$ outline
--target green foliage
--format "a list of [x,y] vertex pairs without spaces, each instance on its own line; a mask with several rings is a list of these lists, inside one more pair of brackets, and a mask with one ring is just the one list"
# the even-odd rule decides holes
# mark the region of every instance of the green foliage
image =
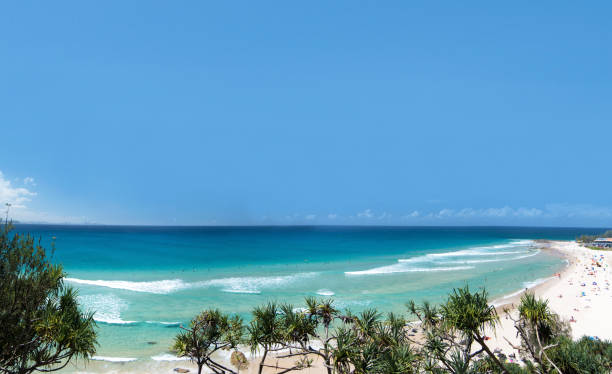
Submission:
[[468,286],[463,287],[465,288],[454,289],[450,295],[446,303],[441,306],[441,312],[442,318],[448,326],[458,330],[467,337],[473,336],[478,337],[483,337],[485,328],[490,327],[494,328],[498,322],[499,318],[493,306],[489,305],[486,291],[484,289],[480,292],[471,293]]
[[563,336],[558,338],[556,342],[558,345],[549,350],[548,354],[551,359],[564,374],[610,374],[612,367],[612,343],[608,341],[598,341],[585,337],[575,342],[568,337]]
[[[498,366],[489,356],[475,362],[471,370],[471,373],[476,374],[485,374],[501,373],[501,372]],[[513,374],[534,374],[539,372],[534,368],[528,364],[523,367],[518,364],[514,363],[503,363],[504,367],[508,373]]]
[[[247,327],[248,333],[243,343],[250,345],[252,352],[262,352],[259,365],[259,373],[265,368],[272,369],[278,374],[302,370],[312,365],[313,357],[321,358],[329,374],[410,374],[415,373],[440,374],[444,373],[465,374],[506,374],[609,373],[612,368],[612,343],[583,339],[574,343],[568,336],[569,330],[549,308],[547,302],[537,299],[531,294],[524,295],[518,308],[519,319],[514,322],[522,342],[521,350],[524,365],[506,362],[504,356],[493,354],[486,343],[484,334],[497,326],[499,318],[494,308],[488,304],[486,291],[473,292],[466,286],[454,290],[443,304],[434,306],[426,302],[420,305],[411,302],[407,304],[409,312],[416,316],[420,324],[409,323],[402,315],[391,313],[383,317],[376,309],[368,309],[354,316],[349,312],[343,314],[334,307],[332,300],[305,299],[305,309],[296,309],[292,305],[271,303],[252,309],[253,318]],[[242,322],[238,320],[233,328],[226,327],[231,320],[217,311],[206,311],[196,320],[212,320],[217,328],[208,333],[208,341],[219,341],[227,347],[236,348],[242,333],[231,334],[227,331],[243,331]],[[267,364],[266,359],[271,352],[290,352],[276,354],[276,358],[295,358],[294,363],[283,366]],[[228,369],[212,365],[214,373],[234,372]],[[232,354],[232,363],[237,367],[243,363]],[[412,340],[413,332],[421,334],[418,343]],[[321,343],[317,350],[311,346],[315,341]],[[209,349],[206,364],[212,362]]]
[[521,296],[521,302],[518,308],[520,325],[516,326],[521,338],[521,344],[529,359],[538,361],[542,347],[552,344],[554,340],[562,336],[569,336],[570,330],[568,323],[562,322],[558,316],[549,309],[547,300],[536,299],[533,293],[527,292]]
[[210,309],[202,312],[191,321],[189,328],[185,328],[176,336],[172,349],[176,352],[179,357],[189,357],[198,367],[199,374],[205,364],[213,371],[220,370],[226,370],[233,372],[215,361],[211,358],[212,354],[221,349],[227,350],[235,348],[242,342],[244,331],[242,319],[237,316],[230,316],[215,309]]
[[298,345],[298,346],[307,344],[312,336],[316,335],[317,321],[310,318],[304,313],[294,311],[293,305],[282,305],[280,308],[281,313],[280,320],[280,329],[281,341],[289,343]]
[[0,234],[0,327],[0,373],[30,373],[34,371],[55,371],[64,367],[73,359],[87,359],[95,353],[96,345],[95,323],[92,314],[82,313],[79,308],[75,291],[63,283],[64,274],[62,266],[52,264],[40,242],[28,235],[22,236],[11,232],[12,226],[7,223],[2,227]]
[[[484,334],[486,328],[494,329],[499,320],[495,309],[488,303],[486,290],[472,293],[467,285],[465,287],[453,290],[446,301],[438,309],[425,302],[422,306],[418,306],[413,302],[408,303],[408,310],[421,321],[421,325],[425,332],[425,340],[422,350],[422,354],[426,359],[426,365],[429,371],[434,372],[442,370],[446,372],[457,373],[467,373],[472,372],[473,358],[484,351],[501,372],[508,372],[499,360],[485,343]],[[474,353],[473,344],[476,340],[481,348]]]
[[283,325],[279,313],[280,311],[278,307],[275,303],[268,303],[267,305],[254,308],[252,312],[253,319],[248,327],[249,336],[250,338],[249,343],[252,351],[255,352],[261,347],[265,350],[271,349],[277,344],[283,341],[283,338],[288,335],[287,333],[282,330]]

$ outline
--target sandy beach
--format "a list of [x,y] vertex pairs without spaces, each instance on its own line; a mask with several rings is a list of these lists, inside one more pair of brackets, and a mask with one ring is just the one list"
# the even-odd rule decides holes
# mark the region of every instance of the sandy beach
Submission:
[[[537,297],[548,300],[550,309],[561,317],[565,321],[569,321],[572,329],[572,338],[577,339],[585,335],[607,340],[612,339],[612,325],[601,322],[606,320],[612,307],[612,292],[610,288],[610,257],[608,252],[595,250],[584,247],[573,241],[567,242],[557,241],[551,242],[545,241],[540,243],[543,250],[553,251],[567,260],[568,266],[562,271],[530,289]],[[503,309],[510,309],[511,318],[515,318],[517,313],[514,306],[518,304],[524,291],[506,298],[498,299],[494,301],[500,316],[500,323],[495,332],[490,332],[490,347],[500,350],[507,355],[514,353],[518,358],[518,352],[514,350],[508,341],[514,345],[518,345],[518,339],[511,319],[507,317]]]
[[[610,279],[610,260],[608,252],[588,249],[572,241],[540,241],[536,244],[544,251],[549,251],[567,260],[568,266],[559,273],[551,274],[549,278],[537,280],[529,290],[541,298],[548,299],[550,308],[564,320],[569,321],[572,329],[572,336],[576,339],[584,335],[598,337],[602,339],[612,339],[612,325],[600,323],[607,318],[608,311],[612,308],[612,292],[609,285]],[[519,353],[510,346],[519,344],[512,321],[506,314],[506,309],[515,317],[517,312],[515,308],[525,290],[519,290],[509,295],[492,301],[496,307],[500,316],[500,322],[495,331],[488,332],[490,349],[502,352],[508,356],[515,354],[517,358]],[[85,369],[77,372],[132,372],[136,373],[153,371],[171,373],[176,367],[196,372],[196,367],[189,361],[161,361],[154,362],[135,362],[113,363],[101,361],[93,361],[87,364]],[[267,364],[281,368],[290,366],[294,359],[279,359],[272,356],[267,360]],[[314,357],[313,367],[303,369],[301,373],[325,373],[321,361]],[[258,356],[245,352],[250,362],[247,373],[258,373]],[[229,352],[222,352],[219,358],[222,363],[229,365]],[[265,368],[264,373],[274,373],[278,370],[273,368]]]

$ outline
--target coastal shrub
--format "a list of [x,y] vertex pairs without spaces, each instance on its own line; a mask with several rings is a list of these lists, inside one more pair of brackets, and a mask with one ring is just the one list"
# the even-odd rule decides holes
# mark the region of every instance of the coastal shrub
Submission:
[[514,325],[522,344],[517,347],[525,364],[525,368],[530,372],[547,373],[609,373],[612,368],[612,343],[584,337],[574,343],[571,338],[571,329],[568,323],[560,319],[558,315],[550,310],[547,300],[537,299],[533,293],[526,293],[521,296],[521,301],[518,307],[518,319],[513,319],[511,313],[506,314],[514,321]]
[[556,341],[557,345],[548,352],[549,356],[562,373],[567,374],[583,374],[587,373],[600,374],[610,374],[612,367],[612,362],[611,358],[612,348],[612,343],[597,341],[587,337],[584,337],[577,341],[573,341],[568,337],[561,337]]
[[263,353],[259,365],[259,374],[261,374],[266,365],[265,361],[269,352],[282,345],[283,339],[287,334],[282,331],[282,324],[279,307],[274,303],[268,303],[267,305],[255,308],[252,312],[253,319],[248,327],[249,339],[249,343],[252,353],[262,349]]
[[[473,371],[473,360],[481,354],[486,353],[489,359],[496,367],[499,372],[508,373],[507,369],[486,343],[485,334],[486,329],[494,330],[499,321],[495,308],[489,305],[486,289],[479,292],[471,292],[467,284],[465,287],[453,290],[445,303],[437,308],[425,302],[420,307],[413,302],[408,303],[408,310],[418,318],[424,331],[425,339],[422,351],[431,368],[442,369],[451,373],[467,373]],[[480,348],[474,352],[473,348],[475,341]]]
[[[230,316],[215,309],[210,309],[202,312],[191,321],[189,328],[182,327],[182,331],[175,338],[173,349],[179,357],[188,357],[197,365],[199,374],[205,365],[215,372],[222,372],[227,371],[234,374],[234,371],[213,360],[212,355],[219,350],[228,350],[236,348],[242,340],[244,332],[244,326],[241,318],[237,316]],[[240,370],[239,366],[236,370]]]
[[[546,352],[557,345],[561,338],[569,338],[571,329],[568,323],[561,321],[558,315],[552,312],[549,307],[547,300],[537,299],[533,293],[528,292],[522,295],[518,309],[518,320],[514,320],[514,324],[521,342],[519,350],[521,357],[525,360],[533,361],[544,367],[551,367],[557,371],[560,370]],[[508,318],[513,319],[509,313]]]
[[82,313],[78,305],[76,292],[63,283],[65,274],[61,265],[52,264],[45,249],[30,235],[12,234],[12,225],[6,222],[0,230],[0,372],[27,374],[36,371],[56,371],[64,367],[73,359],[88,359],[96,352],[96,331],[92,313]]
[[[483,358],[475,361],[471,371],[471,373],[476,374],[491,374],[493,373],[497,374],[501,373],[501,372],[498,366],[490,357],[487,356]],[[528,365],[522,366],[516,363],[503,363],[504,368],[511,374],[529,374],[538,373],[532,365]]]

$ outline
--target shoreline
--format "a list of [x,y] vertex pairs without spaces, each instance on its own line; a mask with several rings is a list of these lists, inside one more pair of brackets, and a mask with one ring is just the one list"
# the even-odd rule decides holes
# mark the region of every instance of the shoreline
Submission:
[[[555,286],[561,279],[554,274],[549,277],[535,279],[530,283],[536,283],[532,286],[521,289],[501,297],[496,298],[490,302],[496,309],[500,315],[505,310],[504,309],[509,307],[513,309],[515,304],[518,304],[522,295],[526,292],[530,291],[536,294],[536,296]],[[557,273],[563,277],[563,274],[569,272],[571,267],[571,260],[566,252],[562,251],[559,245],[565,243],[572,243],[573,241],[566,242],[562,241],[540,240],[534,240],[538,246],[536,247],[540,250],[561,258],[566,261],[566,266]]]
[[[571,328],[571,336],[575,340],[583,336],[589,336],[612,341],[612,326],[607,326],[599,322],[606,320],[608,311],[612,308],[612,292],[609,287],[612,276],[610,272],[611,258],[606,251],[593,250],[585,247],[573,241],[545,241],[546,249],[552,251],[567,261],[567,266],[555,276],[527,290],[533,292],[537,298],[547,300],[550,309],[559,316],[562,321],[568,322]],[[520,342],[517,337],[512,320],[508,318],[507,313],[514,318],[519,314],[516,307],[520,302],[520,297],[527,291],[523,290],[510,297],[494,300],[501,303],[495,306],[501,321],[494,331],[487,331],[491,339],[488,345],[493,349],[498,349],[508,357],[512,354],[519,358],[518,352],[510,345],[518,346]]]

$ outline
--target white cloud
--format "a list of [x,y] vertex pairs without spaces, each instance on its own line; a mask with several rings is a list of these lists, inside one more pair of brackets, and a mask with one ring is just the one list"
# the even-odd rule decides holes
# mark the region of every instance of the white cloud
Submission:
[[455,209],[445,208],[436,212],[432,212],[423,215],[416,211],[408,215],[403,218],[421,217],[429,219],[474,219],[478,218],[505,219],[524,218],[529,219],[538,218],[542,219],[573,218],[577,219],[582,218],[587,219],[608,218],[612,217],[612,208],[608,207],[599,207],[587,204],[548,204],[544,208],[526,207],[515,208],[508,206],[484,208],[469,208]]
[[2,172],[0,170],[0,203],[3,205],[8,204],[12,204],[11,209],[20,209],[26,208],[25,204],[30,201],[32,197],[36,195],[36,193],[31,191],[26,188],[13,186],[9,180],[5,178]]
[[[41,223],[92,223],[86,217],[68,216],[64,216],[52,213],[30,209],[29,204],[37,194],[29,188],[16,186],[12,184],[10,180],[6,178],[0,170],[0,201],[2,212],[1,216],[3,217],[5,212],[6,204],[10,204],[9,218],[20,222]],[[34,178],[30,177],[23,178],[23,184],[29,186],[36,186]],[[19,181],[22,179],[15,179]]]
[[507,206],[503,207],[497,208],[483,208],[479,209],[469,208],[464,208],[459,210],[447,209],[442,209],[437,213],[429,216],[431,217],[442,218],[449,218],[453,217],[464,218],[474,218],[481,217],[492,218],[515,217],[533,217],[540,216],[544,214],[542,210],[535,208],[526,208],[522,207],[517,209]]
[[284,218],[285,220],[290,222],[295,221],[300,219],[301,215],[297,213],[295,213],[291,215],[286,215]]
[[607,218],[612,217],[612,208],[608,207],[598,207],[587,204],[550,204],[546,205],[546,214],[548,215],[566,217],[571,218],[575,217],[594,218]]
[[437,217],[443,218],[446,217],[451,217],[455,215],[456,215],[454,210],[445,208],[445,209],[440,210],[437,214]]
[[570,224],[585,224],[590,221],[612,218],[612,208],[606,207],[597,207],[586,204],[579,205],[561,204],[550,204],[543,207],[514,207],[508,206],[477,208],[468,207],[464,208],[451,207],[432,210],[414,210],[402,215],[395,215],[385,211],[381,212],[369,208],[352,215],[343,215],[335,213],[319,214],[294,214],[285,217],[285,222],[290,224],[307,221],[312,222],[326,218],[326,222],[330,224],[438,224],[446,225],[495,224]]
[[357,217],[360,218],[366,218],[368,219],[373,217],[373,213],[372,213],[371,209],[365,209],[364,211],[357,213]]
[[420,216],[420,212],[416,210],[412,212],[401,217],[404,219],[412,219],[416,218]]
[[535,208],[520,208],[514,213],[519,216],[532,217],[539,216],[543,214],[543,211],[539,209]]
[[386,213],[388,212],[384,212],[379,216],[377,218],[378,220],[382,220],[386,218],[391,218],[391,215],[389,214]]

